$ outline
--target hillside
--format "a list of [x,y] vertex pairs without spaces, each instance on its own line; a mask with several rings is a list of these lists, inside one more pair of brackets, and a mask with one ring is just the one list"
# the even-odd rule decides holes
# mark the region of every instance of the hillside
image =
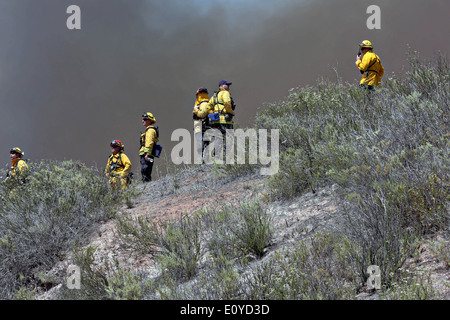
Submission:
[[[169,176],[145,185],[140,184],[136,187],[140,194],[134,199],[132,209],[124,204],[120,210],[120,216],[132,218],[143,217],[153,221],[176,221],[182,216],[191,216],[198,211],[224,205],[237,208],[248,199],[264,197],[267,192],[264,182],[265,177],[253,173],[238,177],[220,178],[209,167],[204,166],[181,171],[174,176]],[[345,211],[337,196],[339,188],[335,185],[321,188],[315,193],[309,192],[288,200],[267,203],[266,211],[273,229],[273,235],[261,258],[248,254],[246,263],[237,263],[236,269],[243,274],[251,274],[268,263],[277,255],[294,253],[300,241],[307,241],[328,233],[339,232],[346,217]],[[139,252],[128,247],[120,238],[117,228],[117,220],[111,220],[98,226],[85,246],[95,248],[91,268],[112,277],[119,269],[145,273],[145,281],[158,278],[162,273],[152,254]],[[450,290],[448,283],[450,276],[450,268],[434,248],[438,244],[449,248],[449,238],[440,233],[422,241],[418,246],[415,254],[406,261],[404,267],[413,270],[420,270],[430,276],[430,282],[425,282],[423,290],[433,291],[441,298],[450,299]],[[69,259],[59,262],[45,277],[59,280],[52,284],[53,288],[39,295],[39,299],[58,299],[58,292],[64,284],[67,268],[74,260]],[[363,283],[355,299],[379,299],[378,294],[372,290],[368,290]],[[112,265],[118,263],[116,271],[109,274],[105,267],[106,260]],[[209,255],[206,249],[198,260],[205,265]],[[158,299],[163,297],[157,294],[153,296],[141,296],[145,299]],[[202,276],[196,275],[188,283],[195,283]],[[171,298],[199,298],[190,296],[177,296]],[[198,272],[206,268],[200,266]]]
[[[272,157],[279,150],[279,170],[271,176],[259,176],[260,164],[197,165],[184,168],[175,168],[163,178],[144,185],[137,180],[126,192],[112,191],[100,170],[75,162],[42,161],[30,164],[31,172],[25,184],[17,183],[14,188],[4,181],[0,186],[0,297],[4,299],[85,299],[220,300],[227,299],[260,300],[449,299],[450,249],[449,183],[450,69],[448,61],[439,55],[430,61],[421,61],[416,54],[409,52],[410,69],[403,75],[386,77],[381,88],[370,94],[355,85],[320,80],[316,86],[292,88],[285,100],[268,104],[260,109],[254,120],[255,129],[279,133],[279,148],[269,149]],[[79,267],[78,289],[70,288],[66,280],[69,266]]]

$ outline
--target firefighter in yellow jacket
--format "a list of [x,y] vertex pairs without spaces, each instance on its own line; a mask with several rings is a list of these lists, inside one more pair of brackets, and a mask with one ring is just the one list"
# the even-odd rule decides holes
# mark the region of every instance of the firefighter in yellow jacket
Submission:
[[16,147],[10,149],[10,156],[12,164],[7,174],[6,180],[8,185],[11,189],[18,183],[23,184],[29,171],[29,168],[25,160],[23,159],[24,153],[20,148]]
[[193,114],[194,124],[194,134],[196,145],[196,151],[199,156],[203,159],[203,152],[205,148],[209,143],[209,141],[204,141],[203,137],[206,131],[211,128],[210,125],[208,115],[213,113],[213,109],[209,106],[209,99],[208,92],[207,88],[201,87],[196,91],[196,100],[194,104]]
[[127,187],[130,182],[130,178],[131,170],[132,165],[128,157],[123,151],[125,146],[120,142],[122,141],[115,139],[110,144],[112,153],[108,160],[105,170],[105,175],[109,178],[109,182],[114,188],[118,186],[122,188]]
[[384,74],[384,69],[380,59],[378,55],[373,52],[373,47],[372,43],[368,40],[363,40],[360,45],[360,49],[361,55],[356,56],[356,65],[360,71],[362,75],[360,85],[364,87],[367,86],[368,90],[373,90],[374,86],[378,86],[381,84],[381,80]]
[[227,140],[229,139],[233,141],[232,131],[227,132],[227,129],[233,129],[233,118],[235,114],[235,108],[236,106],[230,94],[230,86],[232,83],[224,79],[219,82],[219,91],[214,93],[214,94],[209,101],[209,105],[215,111],[209,116],[210,118],[211,128],[219,130],[222,136],[222,140],[215,138],[214,147],[214,152],[218,152],[220,159],[220,149],[222,144],[222,150],[226,151]]
[[235,114],[235,105],[229,91],[232,83],[226,80],[221,80],[219,83],[219,91],[214,94],[209,101],[209,105],[218,115],[218,119],[211,121],[212,127],[217,128],[223,132],[227,129],[233,129],[233,118]]
[[145,128],[144,133],[141,133],[140,142],[140,148],[139,152],[141,168],[142,181],[147,182],[151,181],[152,168],[153,168],[156,146],[159,136],[159,131],[157,126],[155,126],[156,120],[152,113],[147,112],[142,115],[142,123]]
[[200,120],[207,125],[208,125],[208,114],[212,114],[213,110],[209,104],[209,99],[208,92],[207,88],[201,87],[197,90],[196,95],[196,100],[194,104],[193,115],[194,120]]

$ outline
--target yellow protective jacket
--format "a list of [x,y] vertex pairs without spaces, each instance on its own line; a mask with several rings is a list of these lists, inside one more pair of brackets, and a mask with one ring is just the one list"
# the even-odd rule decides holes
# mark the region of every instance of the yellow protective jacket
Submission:
[[209,106],[216,112],[220,113],[220,120],[212,123],[214,124],[218,123],[223,124],[233,124],[233,121],[231,119],[227,121],[225,118],[225,114],[233,114],[232,98],[228,90],[222,89],[224,88],[219,88],[219,92],[212,97],[209,101]]
[[360,84],[364,84],[372,86],[378,86],[381,84],[381,80],[384,73],[384,69],[381,62],[380,58],[374,53],[370,50],[364,54],[361,60],[356,60],[356,65],[360,70],[364,72],[361,79]]
[[120,152],[115,155],[113,153],[109,158],[105,169],[105,173],[109,174],[112,177],[119,177],[124,179],[127,177],[131,170],[132,165],[130,160],[129,159],[123,152]]
[[10,177],[14,177],[18,174],[25,174],[28,170],[29,168],[25,160],[18,158],[20,159],[12,159],[12,165],[9,171],[8,176]]
[[158,127],[157,127],[152,124],[148,126],[147,126],[144,133],[141,134],[140,143],[141,147],[139,151],[139,155],[141,156],[146,155],[151,156],[153,159],[154,155],[155,147],[158,140],[159,133],[158,132]]
[[[195,114],[198,118],[203,119],[205,119],[208,115],[209,114],[213,113],[213,108],[210,107],[209,102],[209,98],[207,93],[199,93],[197,96],[194,106],[193,114]],[[194,107],[198,106],[198,108]]]

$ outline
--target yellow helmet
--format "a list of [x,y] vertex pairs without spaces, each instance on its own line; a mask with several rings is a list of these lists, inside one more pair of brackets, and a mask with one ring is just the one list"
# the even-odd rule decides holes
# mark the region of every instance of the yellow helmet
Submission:
[[142,115],[142,119],[145,120],[150,120],[154,122],[156,121],[156,120],[152,113],[148,112],[146,112]]
[[362,48],[368,48],[373,49],[372,43],[368,40],[364,40],[358,45]]
[[14,153],[18,154],[22,156],[24,155],[24,153],[20,148],[16,147],[13,148],[9,150],[11,151],[9,152],[10,154]]

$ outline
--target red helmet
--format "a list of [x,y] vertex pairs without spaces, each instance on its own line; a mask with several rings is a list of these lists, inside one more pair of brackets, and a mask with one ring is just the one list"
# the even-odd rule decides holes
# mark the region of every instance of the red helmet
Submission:
[[123,148],[124,147],[120,140],[119,140],[115,139],[117,140],[112,140],[110,144],[110,146],[114,148],[117,147]]

